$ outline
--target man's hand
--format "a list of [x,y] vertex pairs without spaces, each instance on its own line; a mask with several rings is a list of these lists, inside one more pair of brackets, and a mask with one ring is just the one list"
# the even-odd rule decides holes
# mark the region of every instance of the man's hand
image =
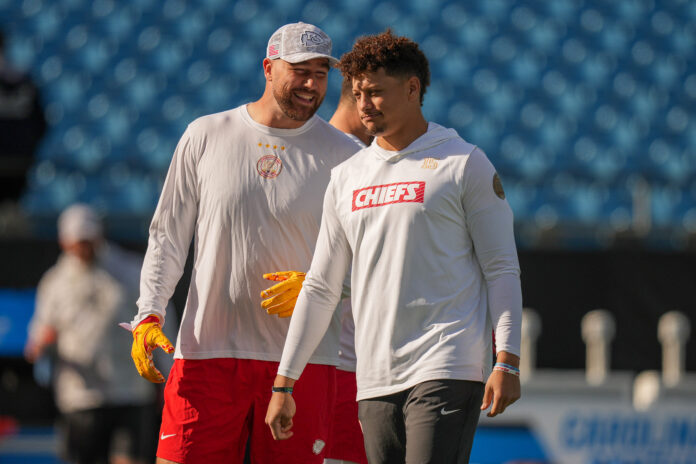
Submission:
[[261,292],[261,298],[264,298],[261,304],[268,314],[275,314],[279,317],[290,317],[292,314],[305,277],[305,273],[296,271],[285,271],[281,272],[263,274],[264,279],[280,282],[279,283]]
[[24,353],[26,361],[33,363],[42,355],[47,347],[56,343],[57,339],[57,332],[52,326],[46,326],[41,330],[41,334],[37,340],[29,341],[25,347]]
[[289,438],[295,433],[291,431],[293,424],[293,420],[296,410],[296,406],[291,394],[287,393],[273,393],[268,407],[265,422],[270,427],[272,435],[275,440],[284,440]]
[[133,332],[134,342],[133,340],[131,355],[139,374],[146,379],[154,383],[161,383],[166,381],[161,373],[154,365],[152,355],[153,350],[159,347],[168,353],[174,352],[174,348],[171,343],[161,330],[161,325],[157,316],[149,316],[138,325]]
[[[492,404],[491,410],[487,414],[488,417],[494,417],[499,414],[502,414],[507,407],[519,399],[521,395],[521,390],[519,376],[510,373],[494,370],[489,377],[486,383],[482,405],[480,409],[485,410]],[[498,362],[519,366],[519,358],[508,353],[502,352],[498,354]]]

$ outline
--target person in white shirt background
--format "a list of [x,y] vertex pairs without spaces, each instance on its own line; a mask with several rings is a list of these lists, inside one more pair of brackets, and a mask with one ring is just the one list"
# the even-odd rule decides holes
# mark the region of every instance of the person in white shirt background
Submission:
[[[355,143],[315,114],[326,93],[329,69],[338,61],[331,56],[331,40],[321,29],[306,23],[292,23],[279,28],[269,39],[263,64],[266,85],[261,99],[228,111],[199,118],[190,124],[177,145],[153,219],[142,273],[138,315],[130,322],[133,330],[133,359],[141,375],[155,382],[164,380],[148,357],[157,346],[174,353],[175,360],[164,393],[165,401],[157,454],[159,462],[195,463],[242,462],[248,444],[251,463],[321,463],[324,458],[335,391],[335,367],[338,363],[339,316],[309,361],[307,386],[296,395],[304,411],[295,418],[303,431],[283,444],[275,441],[263,421],[290,320],[269,316],[259,309],[260,293],[268,285],[261,276],[269,269],[308,269],[320,227],[323,195],[329,180],[329,170],[358,151]],[[193,272],[175,349],[160,333],[165,320],[165,308],[180,277],[193,238]]]
[[[420,109],[430,77],[427,59],[416,43],[388,32],[360,38],[339,63],[344,76],[351,78],[360,117],[376,141],[334,169],[325,195],[322,226],[311,266],[297,301],[274,387],[292,388],[330,321],[341,294],[345,274],[351,270],[351,299],[355,325],[357,397],[369,463],[467,462],[480,412],[490,407],[489,417],[499,414],[520,397],[519,354],[522,299],[512,217],[497,173],[481,149],[462,140],[455,131],[425,120]],[[266,419],[276,440],[286,439],[301,426],[293,421],[296,408],[292,395],[279,391],[273,394]],[[492,329],[496,336],[497,362],[492,368]]]
[[91,464],[100,463],[129,464],[150,462],[154,457],[154,442],[156,435],[156,419],[157,392],[155,387],[142,379],[132,368],[131,360],[122,347],[130,345],[130,335],[118,327],[118,322],[132,315],[137,297],[141,257],[104,240],[101,220],[93,209],[84,204],[76,204],[63,211],[58,220],[59,243],[63,251],[57,263],[44,274],[37,289],[35,312],[30,323],[25,355],[31,363],[43,356],[52,356],[54,365],[52,379],[56,403],[59,411],[59,434],[62,444],[61,456],[68,462]]

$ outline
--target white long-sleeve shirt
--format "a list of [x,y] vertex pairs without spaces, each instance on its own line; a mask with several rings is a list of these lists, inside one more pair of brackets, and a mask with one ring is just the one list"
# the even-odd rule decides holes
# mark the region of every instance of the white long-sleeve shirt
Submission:
[[[188,295],[177,340],[175,358],[198,359],[225,357],[279,361],[290,320],[268,316],[260,306],[260,292],[271,284],[261,275],[278,270],[308,270],[320,226],[323,196],[330,177],[330,170],[358,150],[351,140],[316,115],[298,129],[275,129],[256,123],[249,115],[245,105],[235,109],[203,117],[190,124],[178,144],[150,228],[150,236],[140,284],[139,312],[131,324],[135,326],[151,313],[164,319],[164,309],[182,273],[191,241],[194,236],[194,263]],[[334,330],[330,330],[310,361],[321,364],[338,364],[338,329],[340,322],[337,316]]]
[[461,139],[455,131],[430,123],[427,132],[402,151],[392,152],[373,144],[333,170],[325,198],[322,227],[312,263],[296,305],[278,373],[293,378],[298,378],[310,353],[320,338],[340,297],[343,278],[351,265],[351,291],[357,359],[358,400],[391,394],[428,380],[445,378],[484,381],[491,371],[491,330],[495,329],[497,350],[519,354],[521,315],[521,293],[512,215],[493,167],[482,151]]
[[105,406],[130,405],[142,405],[154,401],[155,391],[150,383],[140,377],[133,365],[128,348],[132,342],[132,336],[118,326],[118,322],[131,316],[135,308],[141,259],[112,245],[101,248],[94,265],[88,267],[75,257],[62,253],[57,263],[44,274],[38,286],[35,312],[29,326],[29,343],[41,343],[44,332],[50,328],[57,332],[57,356],[54,380],[54,388],[58,409],[63,413]]

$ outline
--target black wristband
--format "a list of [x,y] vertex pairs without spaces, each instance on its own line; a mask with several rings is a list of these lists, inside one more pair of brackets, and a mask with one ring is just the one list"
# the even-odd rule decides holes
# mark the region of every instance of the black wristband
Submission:
[[273,386],[272,388],[272,392],[275,393],[285,393],[292,394],[293,392],[293,387],[277,387]]

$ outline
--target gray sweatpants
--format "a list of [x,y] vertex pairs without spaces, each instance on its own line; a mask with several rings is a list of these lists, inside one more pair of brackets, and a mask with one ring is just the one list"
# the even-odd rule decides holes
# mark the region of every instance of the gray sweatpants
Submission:
[[359,401],[359,419],[362,426],[366,452],[369,464],[392,464],[396,463],[417,464],[433,463],[452,464],[468,463],[484,391],[484,384],[479,382],[446,379],[442,380],[426,381],[399,393]]

